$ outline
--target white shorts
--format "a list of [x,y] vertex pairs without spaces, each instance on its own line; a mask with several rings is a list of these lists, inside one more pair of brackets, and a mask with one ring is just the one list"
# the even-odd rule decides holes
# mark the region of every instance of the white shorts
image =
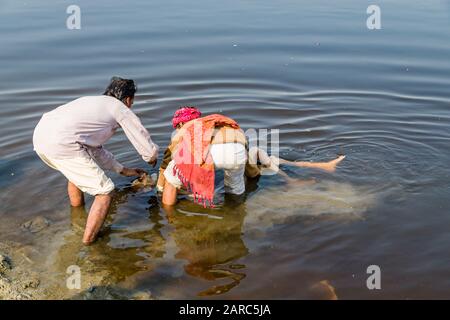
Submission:
[[104,172],[95,161],[88,155],[65,159],[57,159],[43,155],[45,154],[38,153],[38,156],[50,167],[61,172],[69,181],[78,187],[81,191],[94,196],[108,194],[114,190],[114,184],[110,178],[106,176]]
[[[224,180],[225,192],[238,195],[244,193],[245,189],[245,179],[244,175],[247,158],[247,153],[244,145],[237,143],[227,143],[223,144],[212,144],[210,148],[210,152],[214,163],[215,169],[224,169]],[[173,170],[175,163],[173,159],[168,165],[164,173],[165,179],[177,189],[181,188],[183,185],[176,175],[174,175]]]

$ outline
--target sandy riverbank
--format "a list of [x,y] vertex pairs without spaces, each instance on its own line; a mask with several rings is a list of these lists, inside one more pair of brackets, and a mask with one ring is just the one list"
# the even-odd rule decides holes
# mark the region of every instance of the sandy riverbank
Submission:
[[[18,226],[22,232],[26,232],[36,240],[34,244],[29,244],[16,241],[0,241],[0,300],[37,300],[60,299],[153,299],[150,292],[138,292],[117,287],[115,277],[107,271],[101,268],[97,268],[94,262],[89,259],[80,259],[79,254],[81,243],[77,241],[70,241],[78,235],[79,227],[65,232],[58,223],[54,224],[44,217],[37,217]],[[69,276],[66,265],[80,265],[83,271],[80,289],[68,289],[66,283]]]

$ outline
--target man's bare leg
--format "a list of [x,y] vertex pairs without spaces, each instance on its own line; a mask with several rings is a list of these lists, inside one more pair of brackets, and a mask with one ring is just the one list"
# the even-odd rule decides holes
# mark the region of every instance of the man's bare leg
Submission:
[[70,203],[72,207],[79,207],[84,205],[84,196],[82,191],[75,185],[69,181],[68,180],[68,185],[67,187]]
[[249,151],[249,162],[252,164],[256,164],[258,160],[262,165],[267,168],[271,168],[272,170],[277,171],[279,164],[283,164],[295,166],[300,167],[310,168],[314,168],[324,170],[328,172],[333,172],[336,170],[336,166],[345,158],[345,155],[342,155],[331,161],[327,162],[318,162],[296,161],[291,161],[280,158],[274,156],[270,156],[263,150],[257,147],[252,147]]
[[263,167],[267,168],[283,177],[285,181],[292,185],[293,184],[300,186],[308,185],[316,183],[315,179],[301,180],[289,177],[290,176],[279,167],[280,162],[281,163],[293,165],[296,162],[292,162],[273,156],[269,156],[264,150],[257,147],[252,147],[254,148],[250,148],[248,156],[249,156],[249,162],[255,164],[259,161]]
[[87,221],[83,238],[83,244],[88,245],[95,241],[96,237],[106,218],[111,203],[112,195],[108,194],[106,195],[96,195],[93,203],[90,210]]
[[329,172],[333,172],[336,170],[336,166],[345,158],[345,155],[342,155],[337,158],[328,162],[318,162],[296,161],[290,161],[279,158],[279,163],[282,164],[291,165],[299,167],[310,168],[320,169]]

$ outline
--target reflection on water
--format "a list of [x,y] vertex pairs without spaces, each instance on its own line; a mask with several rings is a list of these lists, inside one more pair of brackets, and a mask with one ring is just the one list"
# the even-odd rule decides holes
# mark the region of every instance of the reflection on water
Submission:
[[[184,0],[142,2],[78,1],[83,11],[82,30],[70,31],[64,27],[66,3],[47,0],[22,2],[13,0],[0,3],[1,34],[0,67],[3,78],[0,94],[0,242],[13,241],[31,253],[32,267],[55,284],[47,296],[88,297],[90,285],[114,291],[113,298],[151,291],[158,298],[304,298],[310,286],[326,280],[340,298],[448,298],[450,242],[449,153],[450,129],[450,59],[450,23],[448,6],[441,1],[400,0],[379,2],[383,13],[382,30],[368,30],[365,24],[367,4],[357,0],[344,1],[331,5],[328,0],[192,1],[187,7]],[[131,190],[130,179],[111,174],[118,191],[108,222],[97,244],[86,248],[80,242],[86,214],[82,211],[69,212],[65,178],[45,166],[32,151],[32,130],[43,113],[80,96],[100,94],[113,74],[136,79],[139,88],[134,110],[162,149],[168,144],[172,130],[169,120],[179,105],[198,105],[205,114],[221,112],[237,120],[243,129],[280,129],[280,156],[290,160],[327,160],[342,152],[348,156],[334,174],[286,168],[288,175],[299,181],[317,179],[317,185],[286,184],[278,177],[264,177],[250,185],[245,200],[226,199],[216,210],[204,210],[184,199],[170,213],[160,206],[154,191]],[[106,146],[119,161],[130,167],[146,166],[121,131]],[[84,272],[83,289],[77,294],[65,288],[66,267],[77,263]],[[378,263],[383,269],[383,290],[376,293],[365,288],[366,267]],[[53,223],[39,233],[24,232],[19,225],[40,215]],[[154,174],[158,169],[144,167]]]
[[241,280],[246,277],[242,269],[246,266],[233,264],[234,261],[248,254],[248,250],[242,238],[242,228],[245,215],[244,204],[214,213],[217,218],[212,218],[208,216],[186,214],[186,211],[199,210],[199,208],[190,204],[186,203],[178,210],[172,209],[166,209],[169,221],[175,228],[171,235],[174,239],[178,247],[176,258],[182,259],[188,262],[183,268],[189,275],[211,281],[222,279],[228,283],[221,285],[216,285],[197,294],[201,296],[220,294],[228,291],[239,284]]
[[[115,286],[126,280],[129,282],[134,275],[143,274],[147,277],[152,277],[152,269],[165,267],[161,262],[166,254],[167,241],[173,241],[176,246],[173,257],[183,262],[183,268],[187,275],[211,282],[210,286],[198,292],[198,296],[216,295],[228,292],[245,278],[245,265],[233,263],[249,253],[242,238],[242,227],[246,212],[243,204],[225,203],[226,210],[218,210],[212,214],[202,213],[202,209],[187,200],[181,202],[178,208],[161,209],[155,197],[150,198],[148,212],[148,224],[133,228],[114,225],[117,211],[123,203],[127,203],[129,197],[137,194],[133,188],[124,188],[116,193],[107,221],[98,241],[90,247],[83,246],[80,241],[84,230],[87,214],[84,207],[71,208],[71,230],[66,233],[56,253],[52,258],[53,272],[59,275],[61,283],[66,275],[67,266],[79,265],[83,276],[83,290],[92,290],[92,286]],[[165,223],[160,222],[166,219],[171,230],[165,237],[161,232],[161,228],[165,227]],[[55,297],[69,293],[57,286]],[[84,297],[80,295],[75,298]]]
[[[183,200],[175,207],[160,207],[157,197],[141,190],[126,187],[116,193],[107,221],[98,241],[90,247],[83,246],[80,240],[84,230],[87,214],[84,208],[71,208],[71,230],[66,233],[56,254],[52,259],[55,273],[64,278],[67,266],[76,265],[82,269],[84,290],[92,290],[92,286],[114,287],[116,291],[107,291],[109,295],[121,294],[125,297],[132,297],[134,293],[139,292],[140,283],[148,281],[158,281],[159,272],[172,263],[181,263],[185,274],[206,283],[197,293],[198,297],[221,295],[240,285],[246,277],[246,265],[238,261],[250,253],[243,239],[244,231],[250,235],[256,230],[267,232],[275,225],[290,224],[300,217],[325,215],[348,221],[361,218],[366,211],[375,205],[375,199],[369,188],[358,187],[345,183],[326,181],[305,184],[303,180],[291,178],[288,184],[262,189],[257,189],[246,199],[238,199],[226,196],[223,203],[215,209],[204,209],[188,200]],[[146,194],[148,199],[148,216],[145,224],[137,224],[132,227],[117,219],[121,206],[129,203],[130,198],[140,194]],[[179,272],[168,267],[168,277],[179,277]],[[74,298],[86,297],[82,294]],[[57,292],[62,295],[60,287]]]

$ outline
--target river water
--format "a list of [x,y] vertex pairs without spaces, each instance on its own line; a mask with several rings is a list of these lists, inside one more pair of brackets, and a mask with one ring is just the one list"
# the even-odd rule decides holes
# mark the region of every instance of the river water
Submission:
[[[336,2],[291,0],[231,1],[227,2],[166,0],[114,2],[108,1],[23,1],[3,0],[0,5],[0,177],[0,240],[32,248],[35,256],[30,267],[47,279],[40,284],[60,292],[55,297],[76,297],[91,285],[109,285],[129,297],[138,292],[151,292],[153,297],[166,299],[179,298],[274,298],[297,299],[316,297],[313,286],[324,279],[333,287],[339,299],[387,299],[450,298],[450,150],[450,5],[445,1],[377,1],[381,11],[381,30],[368,30],[366,9],[372,2],[349,0]],[[136,79],[139,89],[133,109],[162,149],[168,144],[172,130],[169,122],[174,111],[181,105],[197,105],[205,114],[220,112],[234,118],[245,129],[280,129],[280,156],[290,160],[328,160],[341,153],[348,155],[333,174],[304,169],[282,168],[297,182],[286,183],[281,176],[265,176],[248,188],[245,202],[226,201],[216,209],[204,209],[184,199],[170,213],[162,209],[155,191],[130,189],[131,179],[112,175],[118,190],[107,226],[97,244],[86,248],[81,245],[81,232],[87,213],[70,209],[63,176],[47,167],[36,157],[31,145],[33,128],[43,113],[80,96],[101,94],[110,77],[116,75]],[[123,164],[148,168],[120,130],[106,146]],[[81,291],[65,289],[66,267],[77,264],[86,280]],[[67,7],[74,4],[81,8],[81,30],[66,29]],[[377,264],[381,271],[381,290],[368,290],[366,283],[368,266]],[[46,217],[52,225],[34,234],[19,226],[36,217]],[[301,180],[317,179],[314,185],[302,185]]]

